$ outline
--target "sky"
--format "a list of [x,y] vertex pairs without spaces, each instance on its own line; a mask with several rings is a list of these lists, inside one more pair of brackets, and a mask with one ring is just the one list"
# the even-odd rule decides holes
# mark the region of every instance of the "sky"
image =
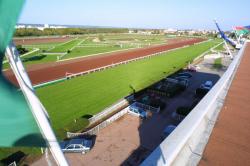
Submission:
[[237,0],[239,1],[231,0],[26,0],[22,13],[19,19],[19,23],[46,24],[76,25],[104,26],[134,28],[158,28],[195,29],[216,29],[212,19],[216,19],[219,23],[222,29],[229,30],[234,26],[250,25],[250,15],[249,10],[250,4],[250,0]]

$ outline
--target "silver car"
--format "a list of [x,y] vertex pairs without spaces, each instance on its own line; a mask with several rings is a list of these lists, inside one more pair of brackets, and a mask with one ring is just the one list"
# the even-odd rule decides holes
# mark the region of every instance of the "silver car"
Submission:
[[90,150],[92,146],[93,142],[92,140],[84,139],[72,139],[68,141],[64,141],[60,143],[60,146],[63,152],[74,153],[72,152],[76,153],[80,153],[84,154],[89,151],[90,151]]
[[199,87],[202,89],[205,89],[210,90],[213,86],[213,82],[211,81],[207,81]]

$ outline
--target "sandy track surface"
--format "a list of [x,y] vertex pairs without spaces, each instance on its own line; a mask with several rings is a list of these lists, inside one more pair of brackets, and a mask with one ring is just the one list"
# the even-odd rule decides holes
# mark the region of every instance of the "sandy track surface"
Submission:
[[[166,44],[153,46],[149,47],[124,51],[119,52],[88,57],[66,61],[60,62],[55,62],[39,65],[30,66],[27,70],[33,84],[37,84],[54,80],[59,79],[65,77],[66,72],[71,73],[77,73],[109,65],[114,63],[118,63],[124,61],[136,58],[145,56],[159,52],[173,49],[189,45],[192,45],[199,42],[204,41],[204,39],[197,38],[193,39],[177,39],[173,40]],[[8,70],[4,72],[7,77],[11,81],[16,84],[15,77],[11,71]]]

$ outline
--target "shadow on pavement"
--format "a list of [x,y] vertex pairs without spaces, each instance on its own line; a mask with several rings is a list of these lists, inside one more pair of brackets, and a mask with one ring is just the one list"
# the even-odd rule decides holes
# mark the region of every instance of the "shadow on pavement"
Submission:
[[[163,133],[164,129],[169,125],[177,126],[186,116],[176,117],[173,116],[176,111],[178,107],[190,107],[192,108],[196,106],[203,97],[198,97],[195,94],[196,89],[200,87],[200,85],[207,81],[212,81],[214,85],[218,81],[220,76],[216,74],[205,73],[201,72],[191,72],[192,76],[189,80],[189,85],[187,89],[177,94],[172,97],[161,96],[161,99],[165,101],[166,107],[158,113],[153,113],[152,116],[145,119],[141,119],[140,127],[139,125],[138,130],[140,141],[140,145],[123,161],[121,165],[126,166],[138,165],[142,163],[161,143],[166,137]],[[162,149],[157,153],[159,154],[158,159],[154,160],[152,165],[157,165],[157,161],[161,159],[161,160],[166,161],[161,154],[162,154]],[[137,95],[137,99],[143,96],[150,95],[146,90]]]

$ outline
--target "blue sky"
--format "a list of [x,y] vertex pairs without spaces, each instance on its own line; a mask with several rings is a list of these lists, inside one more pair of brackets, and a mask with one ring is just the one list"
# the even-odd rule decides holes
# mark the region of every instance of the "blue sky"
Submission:
[[250,0],[237,0],[239,1],[231,0],[27,0],[19,20],[19,23],[63,24],[72,25],[83,25],[104,26],[125,27],[148,28],[170,28],[187,29],[191,28],[202,29],[214,29],[215,27],[212,21],[216,17],[222,28],[228,30],[237,25],[250,25]]

